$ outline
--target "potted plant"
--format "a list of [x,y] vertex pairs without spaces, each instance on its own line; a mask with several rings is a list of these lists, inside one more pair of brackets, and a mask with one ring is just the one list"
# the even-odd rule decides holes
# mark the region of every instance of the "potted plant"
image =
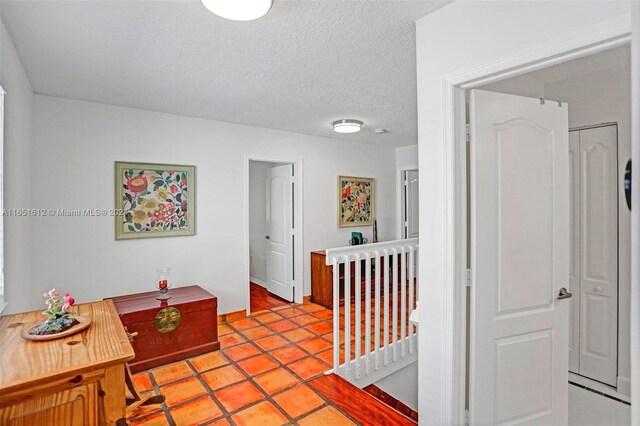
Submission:
[[60,292],[53,288],[49,292],[42,294],[46,299],[47,310],[41,313],[49,318],[30,330],[28,334],[35,335],[48,335],[60,333],[80,323],[69,309],[75,302],[68,292],[64,297],[64,302],[59,299]]

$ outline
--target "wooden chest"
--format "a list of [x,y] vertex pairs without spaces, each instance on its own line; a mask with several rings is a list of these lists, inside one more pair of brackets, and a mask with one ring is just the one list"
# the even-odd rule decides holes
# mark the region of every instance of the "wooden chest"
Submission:
[[164,301],[156,300],[157,291],[112,298],[123,325],[129,333],[138,333],[133,339],[132,343],[135,353],[135,359],[129,363],[132,372],[136,372],[211,351],[218,350],[220,346],[217,328],[217,298],[197,285],[175,288],[168,291],[172,298]]

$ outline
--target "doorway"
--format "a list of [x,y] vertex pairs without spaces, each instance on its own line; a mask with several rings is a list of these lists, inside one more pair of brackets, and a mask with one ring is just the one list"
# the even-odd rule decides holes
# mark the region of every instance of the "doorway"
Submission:
[[246,200],[248,264],[247,277],[248,290],[247,295],[247,310],[249,314],[300,301],[302,291],[297,291],[298,283],[302,284],[301,243],[301,206],[299,192],[299,174],[301,167],[298,162],[253,158],[247,158],[247,195]]
[[[479,414],[485,404],[473,405],[474,382],[484,388],[493,380],[498,389],[513,386],[507,394],[494,393],[494,403],[507,396],[510,402],[501,413],[507,418],[537,421],[555,410],[556,402],[561,400],[568,408],[569,425],[621,425],[630,423],[630,332],[630,254],[629,239],[631,217],[624,200],[624,166],[631,156],[630,117],[630,63],[628,45],[479,87],[471,96],[471,150],[469,226],[472,279],[470,303],[470,412],[482,420],[499,412]],[[549,283],[557,282],[552,266],[566,261],[565,293],[552,284],[538,295],[536,291],[545,287],[532,283],[520,288],[509,288],[508,281],[522,283],[544,270],[545,259],[537,256],[549,253]],[[482,310],[488,307],[482,297],[492,293],[485,270],[494,252],[498,253],[496,267],[496,306],[488,314],[491,323],[482,323]],[[548,141],[568,148],[553,155],[570,156],[559,166],[544,162],[545,152],[536,150]],[[526,384],[529,395],[540,386],[550,386],[554,400],[516,399],[517,387]],[[563,106],[568,111],[563,138],[549,121],[544,124],[538,115],[544,108],[561,117]],[[526,323],[535,329],[528,331],[517,324],[530,309],[538,321],[546,313],[558,313],[567,320],[555,320],[563,329],[554,328],[554,320],[536,325],[531,317]],[[554,371],[555,362],[544,354],[558,356],[544,341],[562,346],[568,361],[562,371]],[[498,241],[495,251],[480,250],[479,238],[487,240],[494,232],[481,236],[496,220]],[[484,357],[496,359],[494,375],[479,382],[477,371]],[[498,346],[483,354],[482,335],[491,329],[501,331],[500,339],[488,338]],[[527,355],[539,351],[531,367],[538,374],[534,381],[521,374]],[[509,355],[518,356],[518,366],[505,375],[500,366],[509,367]],[[541,238],[546,229],[567,234],[561,238]],[[506,319],[516,322],[517,333],[508,336]],[[496,111],[501,118],[489,125],[483,136],[481,122],[494,119]],[[555,380],[571,373],[554,387],[545,377]],[[490,221],[482,220],[482,203],[489,200],[484,207]],[[519,101],[529,105],[527,110],[516,109]],[[553,129],[554,135],[547,139],[543,133]],[[556,223],[558,213],[569,219]],[[517,133],[518,126],[532,130]],[[527,262],[516,263],[521,254]],[[536,262],[540,263],[533,270],[526,269]],[[523,240],[531,247],[518,247]],[[499,184],[495,194],[491,182]],[[542,283],[546,280],[541,276],[534,281]],[[549,172],[537,176],[546,166]],[[529,135],[532,143],[524,149]],[[510,248],[503,253],[499,251],[505,245]],[[545,225],[545,212],[551,213]],[[514,113],[508,117],[499,111]],[[517,183],[528,172],[527,179]],[[495,216],[490,210],[496,206]]]

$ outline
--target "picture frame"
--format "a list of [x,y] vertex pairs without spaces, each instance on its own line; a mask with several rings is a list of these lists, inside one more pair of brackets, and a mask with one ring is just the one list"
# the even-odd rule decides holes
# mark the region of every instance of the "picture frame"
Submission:
[[115,161],[115,240],[196,235],[196,230],[196,167],[191,165],[181,165],[154,163],[142,163]]
[[353,227],[372,226],[375,218],[375,179],[371,178],[347,176],[338,176],[338,191],[338,227]]

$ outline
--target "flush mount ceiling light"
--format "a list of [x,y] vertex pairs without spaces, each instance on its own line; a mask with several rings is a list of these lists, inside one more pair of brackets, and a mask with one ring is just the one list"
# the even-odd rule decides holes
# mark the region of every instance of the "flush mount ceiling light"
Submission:
[[338,133],[348,134],[349,133],[355,133],[361,130],[361,126],[364,125],[362,121],[351,119],[343,119],[332,122],[333,130]]
[[270,9],[272,5],[272,0],[201,0],[202,4],[211,12],[219,16],[230,20],[243,21],[255,20],[265,15]]

